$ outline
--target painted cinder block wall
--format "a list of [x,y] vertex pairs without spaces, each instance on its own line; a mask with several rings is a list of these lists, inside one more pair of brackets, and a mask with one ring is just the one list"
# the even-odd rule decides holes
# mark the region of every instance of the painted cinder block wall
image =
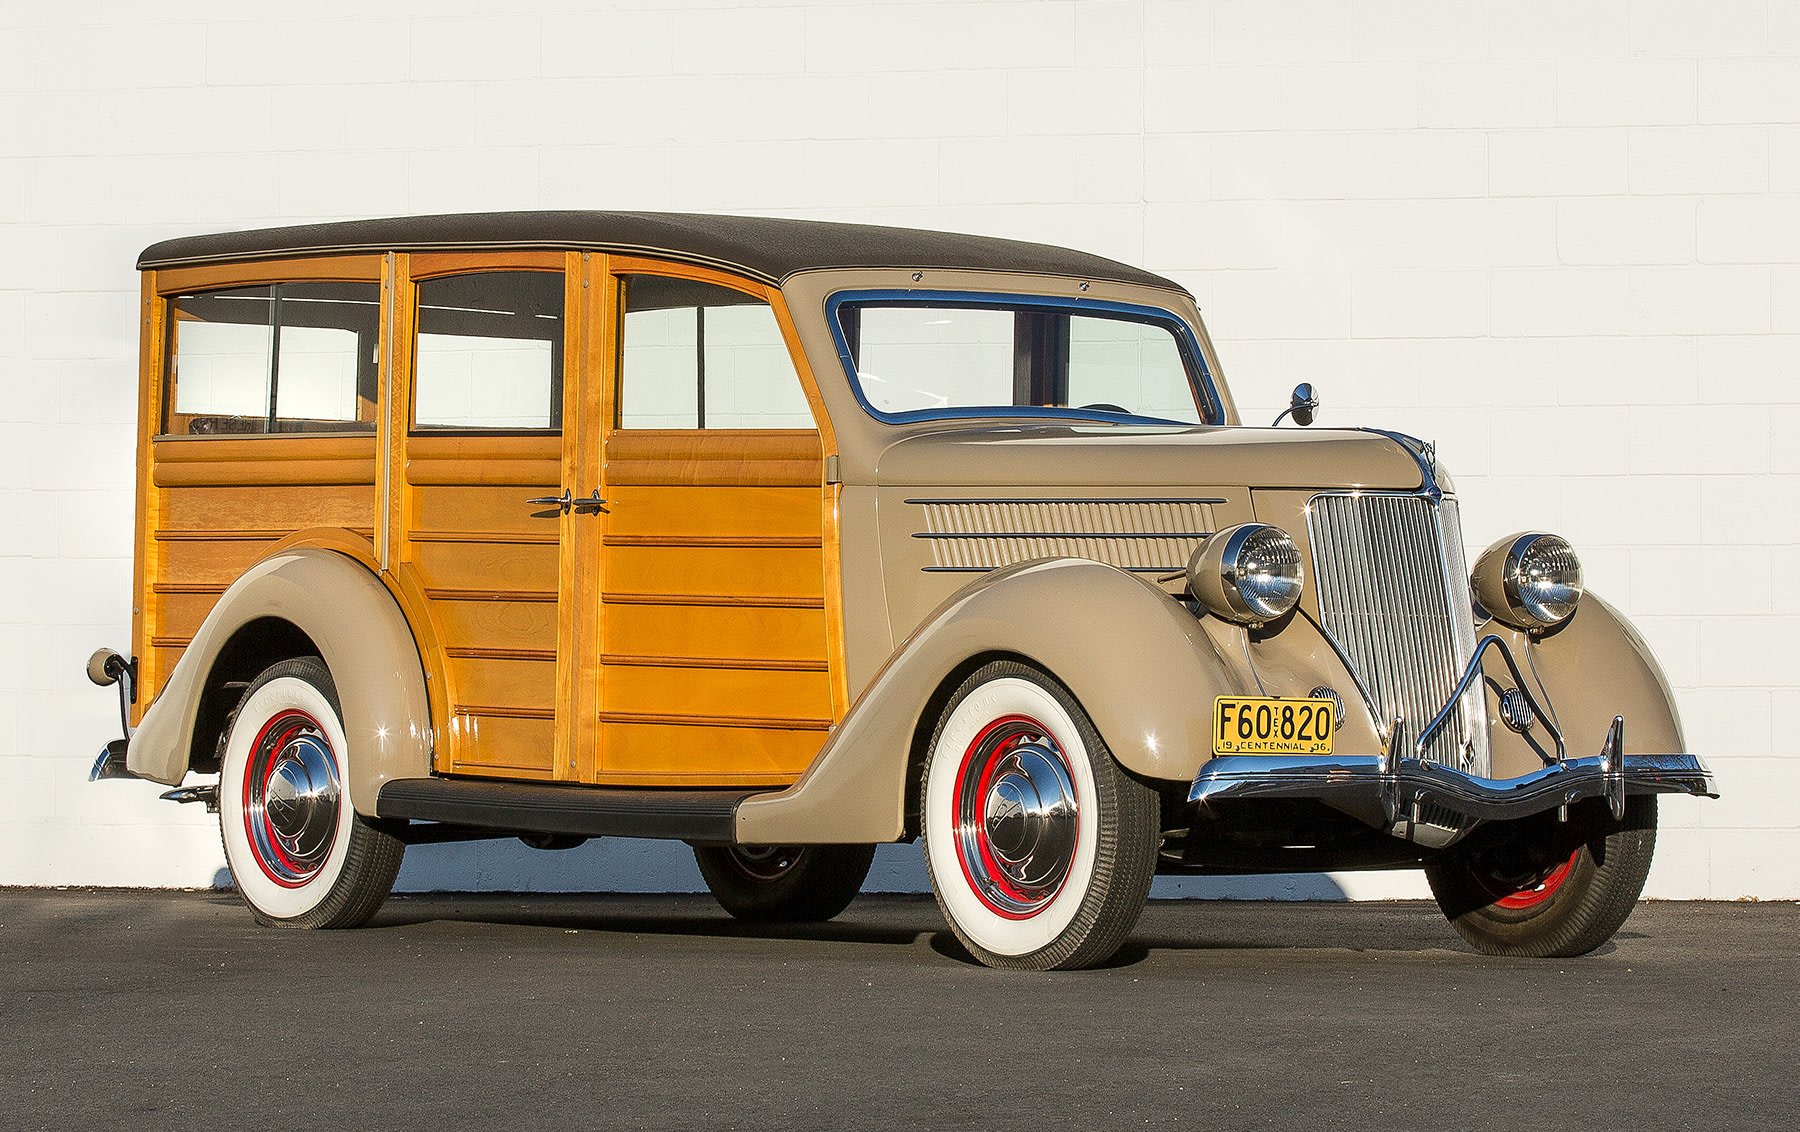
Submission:
[[[1267,421],[1300,379],[1322,390],[1325,424],[1395,426],[1439,441],[1458,482],[1471,548],[1525,526],[1563,532],[1581,549],[1593,588],[1626,610],[1654,644],[1677,691],[1691,746],[1712,759],[1728,793],[1720,802],[1666,801],[1652,896],[1800,898],[1800,502],[1800,5],[1790,0],[1247,0],[788,4],[693,0],[612,4],[317,0],[294,19],[202,0],[0,3],[0,816],[0,884],[211,885],[223,862],[209,816],[159,802],[148,784],[84,782],[94,751],[117,727],[112,701],[79,674],[93,647],[128,641],[137,250],[156,239],[204,231],[400,213],[582,207],[762,212],[966,230],[1080,246],[1173,276],[1198,295],[1247,421]],[[691,888],[699,882],[681,847],[610,841],[554,856],[497,844],[414,850],[402,887]],[[1423,893],[1410,876],[1164,884],[1162,892],[1357,896]],[[871,887],[921,886],[917,851],[885,850]]]

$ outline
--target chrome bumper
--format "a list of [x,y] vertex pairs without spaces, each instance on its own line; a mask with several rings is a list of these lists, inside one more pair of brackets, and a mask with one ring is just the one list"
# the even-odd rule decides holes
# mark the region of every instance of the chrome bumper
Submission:
[[1567,759],[1512,779],[1487,779],[1412,757],[1330,756],[1320,758],[1269,756],[1220,756],[1201,766],[1187,799],[1204,805],[1218,800],[1248,798],[1309,798],[1335,803],[1351,811],[1380,812],[1390,824],[1430,804],[1476,819],[1513,820],[1591,798],[1607,798],[1615,814],[1621,813],[1627,794],[1682,793],[1715,797],[1711,772],[1699,756],[1688,754],[1613,755],[1610,749],[1599,756]]

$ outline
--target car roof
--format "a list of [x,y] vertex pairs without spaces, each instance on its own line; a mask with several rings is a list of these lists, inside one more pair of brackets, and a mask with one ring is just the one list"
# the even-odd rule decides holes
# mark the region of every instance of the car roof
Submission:
[[797,272],[838,268],[966,269],[1067,276],[1182,290],[1173,281],[1107,258],[1055,246],[990,237],[875,225],[762,217],[668,213],[593,211],[533,211],[419,216],[339,222],[183,237],[154,244],[139,255],[139,269],[296,256],[397,251],[465,251],[519,248],[593,250],[648,255],[723,268],[776,285]]

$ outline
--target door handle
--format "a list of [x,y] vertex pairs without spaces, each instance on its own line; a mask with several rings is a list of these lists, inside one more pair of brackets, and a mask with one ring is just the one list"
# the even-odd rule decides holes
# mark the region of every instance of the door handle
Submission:
[[596,487],[589,498],[576,499],[570,504],[576,514],[609,513],[605,505],[608,501],[600,498]]
[[569,512],[572,504],[571,493],[566,489],[559,497],[542,497],[530,498],[526,500],[528,504],[547,507],[554,509],[534,513],[533,517],[556,517]]

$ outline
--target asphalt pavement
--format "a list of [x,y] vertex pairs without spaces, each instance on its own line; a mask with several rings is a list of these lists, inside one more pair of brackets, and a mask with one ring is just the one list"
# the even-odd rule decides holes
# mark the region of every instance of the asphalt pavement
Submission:
[[1120,957],[1105,970],[1050,974],[995,972],[972,964],[927,896],[864,896],[831,925],[770,930],[735,924],[704,896],[424,895],[393,897],[371,927],[342,933],[258,928],[231,892],[1,889],[0,903],[0,1126],[22,1129],[365,1128],[451,1130],[523,1128],[950,1128],[1617,1129],[1794,1127],[1800,1094],[1800,905],[1646,902],[1602,951],[1575,961],[1496,960],[1471,953],[1430,903],[1153,902]]

